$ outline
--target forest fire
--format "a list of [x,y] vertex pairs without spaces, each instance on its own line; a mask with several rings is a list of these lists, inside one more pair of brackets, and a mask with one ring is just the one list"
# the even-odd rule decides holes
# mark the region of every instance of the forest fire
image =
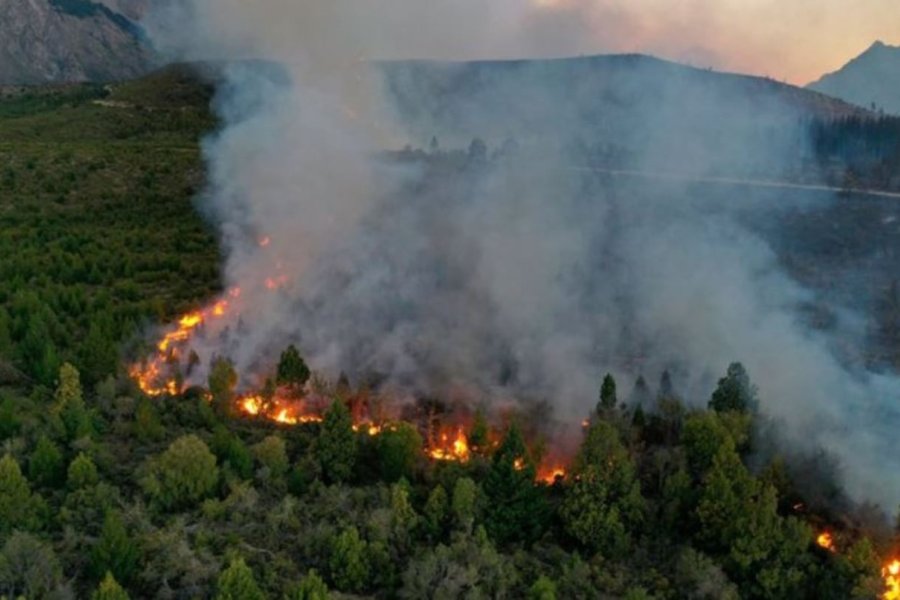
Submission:
[[882,575],[885,581],[886,590],[883,596],[884,600],[900,600],[900,560],[895,559],[888,563],[882,570]]
[[826,531],[817,536],[816,542],[818,546],[831,552],[836,552],[836,550],[833,537],[831,533]]
[[[881,573],[884,583],[884,591],[881,597],[884,600],[900,600],[900,559],[892,559],[885,564],[881,569]],[[833,534],[829,531],[824,531],[816,537],[816,545],[832,553],[837,553],[838,551]]]
[[440,434],[437,444],[433,446],[428,455],[435,460],[444,461],[455,461],[465,463],[470,459],[470,453],[468,439],[461,427],[457,432],[455,437],[451,440],[447,433]]
[[[160,396],[164,394],[176,395],[184,391],[184,386],[176,367],[189,343],[203,325],[211,319],[225,317],[228,313],[231,303],[226,299],[221,299],[205,309],[188,313],[180,318],[173,329],[165,334],[156,345],[156,353],[142,362],[131,366],[129,373],[144,393],[152,397]],[[240,296],[240,288],[234,288],[227,293],[230,298],[235,299]]]
[[548,485],[553,485],[560,481],[564,480],[566,476],[566,469],[560,466],[553,466],[555,467],[546,468],[542,467],[538,469],[537,479]]

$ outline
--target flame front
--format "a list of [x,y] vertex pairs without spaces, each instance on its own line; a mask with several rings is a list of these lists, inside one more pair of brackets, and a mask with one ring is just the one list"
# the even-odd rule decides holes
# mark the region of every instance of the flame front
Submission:
[[[143,362],[131,366],[129,374],[147,396],[156,397],[164,394],[175,395],[184,392],[184,386],[179,377],[175,376],[173,366],[181,360],[190,342],[197,334],[203,325],[213,319],[225,318],[231,307],[229,299],[221,299],[206,308],[188,313],[179,318],[173,328],[165,334],[156,345],[156,352]],[[232,299],[238,298],[241,292],[239,288],[232,288],[227,295]]]
[[451,441],[448,434],[444,433],[439,436],[439,442],[433,445],[429,453],[433,459],[443,461],[455,461],[464,463],[469,461],[470,457],[470,452],[468,440],[462,427],[457,430],[455,438]]
[[895,559],[888,563],[882,570],[882,575],[884,579],[886,591],[883,596],[884,600],[900,600],[900,560]]

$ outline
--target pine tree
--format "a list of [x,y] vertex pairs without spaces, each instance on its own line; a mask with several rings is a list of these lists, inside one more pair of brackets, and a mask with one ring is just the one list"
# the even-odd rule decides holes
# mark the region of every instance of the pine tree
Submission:
[[37,485],[49,487],[58,487],[62,481],[64,462],[62,451],[46,435],[42,435],[28,460],[28,475],[30,480]]
[[141,481],[144,491],[163,508],[170,509],[188,507],[208,496],[214,490],[219,478],[219,474],[216,459],[204,442],[197,435],[190,434],[177,439],[159,456],[150,461],[147,475]]
[[713,393],[708,407],[717,412],[727,412],[732,411],[743,412],[755,409],[757,404],[756,387],[752,384],[746,371],[741,363],[736,362],[729,365],[726,376],[719,380],[717,388]]
[[0,461],[0,534],[8,534],[14,529],[29,529],[35,525],[35,508],[29,484],[23,475],[17,462],[11,455],[5,455]]
[[467,533],[471,532],[475,522],[478,497],[478,489],[477,485],[471,478],[465,477],[461,477],[456,482],[453,492],[451,504],[451,511],[457,527]]
[[67,485],[70,490],[80,490],[95,485],[99,482],[99,475],[96,466],[89,456],[82,452],[70,463],[67,473]]
[[279,386],[284,386],[290,389],[292,394],[299,394],[310,377],[311,373],[308,367],[296,347],[292,343],[281,355],[277,369],[277,382]]
[[217,357],[213,362],[211,370],[208,378],[208,386],[212,399],[213,405],[220,414],[230,414],[234,409],[233,405],[234,393],[238,380],[238,376],[231,361],[223,357]]
[[349,411],[342,401],[334,401],[326,413],[319,435],[315,443],[315,454],[320,464],[324,476],[331,482],[346,482],[351,478],[357,458],[357,439],[352,427],[352,420]]
[[378,439],[377,444],[382,477],[386,482],[395,482],[404,477],[408,478],[412,476],[414,469],[422,451],[423,439],[414,426],[405,423],[401,423],[394,427],[383,431]]
[[142,398],[138,400],[134,418],[134,432],[140,441],[158,441],[164,437],[165,432],[156,409],[152,401],[147,398]]
[[534,583],[529,590],[528,596],[529,600],[556,600],[557,596],[557,587],[553,580],[547,577],[542,575]]
[[255,579],[252,571],[240,557],[231,561],[228,567],[218,576],[215,600],[265,600],[266,596],[259,587]]
[[129,534],[117,512],[113,511],[108,511],[105,517],[100,536],[90,552],[90,570],[94,577],[100,577],[105,574],[114,576],[116,580],[126,583],[130,582],[136,571],[140,555],[139,550],[133,539]]
[[431,540],[438,540],[442,538],[445,530],[448,513],[449,504],[447,492],[443,486],[439,484],[432,491],[429,496],[423,509],[423,517],[425,529],[428,535]]
[[107,573],[95,592],[91,595],[91,600],[129,600],[129,595],[116,580],[112,573],[108,572]]
[[492,539],[501,544],[517,541],[529,542],[537,539],[544,529],[548,515],[548,509],[539,489],[534,485],[535,475],[535,467],[517,425],[513,424],[508,430],[500,446],[494,455],[492,464],[484,483],[484,490],[488,500],[488,506],[485,525]]
[[270,435],[257,444],[253,448],[253,453],[256,459],[268,472],[270,478],[278,479],[284,476],[287,472],[290,466],[285,443],[283,439],[277,435]]
[[328,588],[324,581],[315,570],[310,570],[301,580],[299,584],[288,599],[291,600],[328,600],[330,596]]
[[597,413],[601,415],[615,410],[618,403],[616,389],[616,382],[611,374],[606,374],[602,382],[599,395],[599,402],[596,409]]
[[56,409],[59,413],[65,427],[67,436],[70,441],[93,435],[93,426],[91,416],[85,405],[79,371],[69,363],[64,363],[59,370],[59,383],[55,393]]
[[560,513],[565,528],[568,533],[586,547],[605,556],[612,556],[627,550],[632,532],[641,525],[644,506],[634,464],[620,440],[617,430],[610,424],[604,421],[599,421],[591,426],[573,465],[574,484],[568,490]]
[[350,527],[338,535],[332,543],[329,565],[332,580],[340,591],[359,592],[364,590],[368,584],[370,576],[370,566],[367,559],[367,543],[360,538],[358,530],[354,527]]

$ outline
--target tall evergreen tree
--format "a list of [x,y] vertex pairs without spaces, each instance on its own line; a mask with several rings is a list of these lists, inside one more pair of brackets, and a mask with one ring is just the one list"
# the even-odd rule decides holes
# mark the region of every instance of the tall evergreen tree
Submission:
[[484,482],[484,490],[488,500],[488,505],[485,526],[492,539],[501,544],[517,541],[531,542],[537,539],[545,528],[548,515],[548,508],[540,491],[534,484],[536,470],[518,426],[513,423],[509,428],[500,446],[494,455],[492,464]]
[[719,380],[717,387],[713,393],[709,404],[709,408],[718,412],[727,412],[732,411],[743,412],[755,409],[757,404],[757,389],[750,381],[749,376],[741,363],[736,362],[729,365],[726,376]]
[[94,430],[91,416],[85,405],[79,371],[69,363],[64,363],[59,370],[59,382],[55,393],[56,409],[59,413],[66,430],[66,434],[69,440],[73,440],[92,435]]
[[15,529],[32,529],[36,524],[36,506],[33,501],[31,490],[28,482],[22,473],[18,463],[11,455],[5,455],[0,461],[0,535],[9,533]]
[[217,357],[213,362],[208,379],[208,386],[212,399],[213,405],[219,413],[227,415],[232,413],[234,409],[234,393],[238,380],[238,376],[231,361],[223,357]]
[[277,385],[289,388],[293,394],[299,394],[309,379],[311,374],[310,370],[303,359],[295,345],[292,344],[282,353],[277,368]]
[[568,490],[560,513],[567,532],[591,551],[600,552],[607,556],[612,556],[627,550],[633,532],[637,531],[642,523],[644,506],[634,463],[621,442],[617,430],[610,424],[601,420],[591,426],[571,470],[574,482]]
[[129,595],[116,580],[112,574],[108,572],[96,590],[91,596],[91,600],[129,600]]
[[259,587],[255,579],[252,571],[241,558],[233,559],[229,565],[219,576],[217,582],[215,600],[265,600],[266,596]]
[[315,444],[315,453],[325,477],[332,482],[346,482],[352,477],[357,457],[357,438],[352,426],[352,420],[349,410],[342,401],[334,401],[324,417],[321,429]]
[[62,483],[64,470],[64,461],[62,453],[56,444],[43,434],[39,439],[35,448],[29,457],[28,466],[28,475],[31,481],[39,486],[56,487]]
[[111,575],[118,581],[125,583],[130,582],[136,573],[140,556],[139,550],[134,540],[129,534],[117,512],[113,511],[108,511],[104,519],[101,535],[93,547],[90,554],[90,571],[94,577],[99,578],[104,574]]
[[289,600],[328,600],[330,596],[328,588],[324,581],[315,570],[310,570],[301,580],[297,587],[289,597]]
[[598,414],[607,413],[614,410],[618,403],[616,389],[616,382],[611,374],[606,374],[602,382],[599,394],[599,402],[596,409]]

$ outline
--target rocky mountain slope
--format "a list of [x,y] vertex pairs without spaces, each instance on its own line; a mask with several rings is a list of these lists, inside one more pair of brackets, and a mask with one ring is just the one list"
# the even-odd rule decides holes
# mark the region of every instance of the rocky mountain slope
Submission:
[[106,81],[132,78],[144,73],[153,66],[153,57],[147,46],[141,40],[140,30],[131,19],[105,5],[85,0],[0,0],[0,84],[33,84],[49,82]]
[[809,88],[862,106],[880,108],[886,112],[900,115],[900,47],[887,45],[877,41],[873,46],[839,70],[824,76],[819,80],[809,85]]

